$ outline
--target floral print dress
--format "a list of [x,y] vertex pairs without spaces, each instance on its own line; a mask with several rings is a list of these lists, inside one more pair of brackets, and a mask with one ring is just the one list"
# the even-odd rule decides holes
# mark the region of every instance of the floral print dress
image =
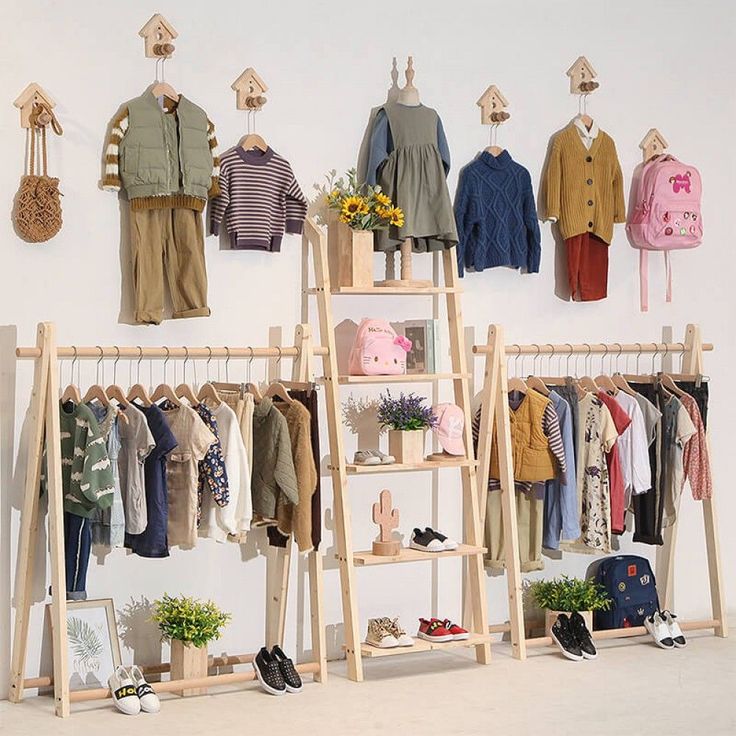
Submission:
[[579,417],[577,442],[578,472],[578,497],[581,514],[581,542],[587,547],[607,554],[611,549],[611,522],[610,479],[605,455],[613,448],[618,436],[612,417],[608,409],[599,398],[588,392],[579,402]]

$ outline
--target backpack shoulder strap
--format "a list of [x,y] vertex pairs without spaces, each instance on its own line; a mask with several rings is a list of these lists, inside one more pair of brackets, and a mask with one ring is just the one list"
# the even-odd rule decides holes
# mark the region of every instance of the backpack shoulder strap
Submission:
[[639,252],[640,297],[640,308],[641,312],[648,312],[648,250],[641,248]]

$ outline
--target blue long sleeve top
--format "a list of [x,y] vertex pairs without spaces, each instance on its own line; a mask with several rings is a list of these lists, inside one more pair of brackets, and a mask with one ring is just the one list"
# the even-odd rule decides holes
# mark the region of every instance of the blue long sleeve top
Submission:
[[[387,115],[382,108],[376,115],[371,136],[367,169],[364,182],[371,186],[375,186],[378,178],[378,170],[380,166],[394,149],[393,141]],[[450,172],[450,155],[449,148],[443,127],[439,116],[437,122],[437,145],[446,175]]]
[[513,160],[506,150],[496,157],[485,151],[461,171],[455,201],[455,215],[459,239],[457,250],[459,272],[462,277],[466,268],[478,271],[497,266],[508,266],[534,273],[539,271],[541,251],[541,239],[531,178],[527,169]]

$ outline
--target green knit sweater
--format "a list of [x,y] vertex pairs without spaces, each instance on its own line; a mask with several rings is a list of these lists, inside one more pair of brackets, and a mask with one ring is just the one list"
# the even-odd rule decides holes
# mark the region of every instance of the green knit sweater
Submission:
[[298,487],[292,454],[290,437],[286,419],[273,404],[269,397],[265,397],[254,406],[253,427],[253,461],[251,485],[254,517],[259,516],[265,519],[275,519],[278,500],[283,495],[287,501],[297,505],[299,500]]

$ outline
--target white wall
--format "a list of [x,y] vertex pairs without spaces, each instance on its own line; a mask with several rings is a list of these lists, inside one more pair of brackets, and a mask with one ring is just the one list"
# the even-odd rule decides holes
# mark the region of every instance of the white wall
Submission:
[[[730,142],[734,125],[734,10],[727,0],[698,5],[680,0],[601,2],[378,2],[357,4],[285,1],[258,12],[247,2],[130,2],[15,3],[4,8],[2,83],[4,104],[0,106],[3,273],[0,314],[3,330],[1,543],[0,550],[0,663],[8,660],[11,618],[10,607],[24,452],[19,438],[28,402],[32,366],[11,360],[15,329],[20,344],[31,344],[38,320],[56,320],[61,344],[266,344],[269,326],[282,326],[288,336],[299,319],[299,239],[290,237],[279,255],[221,251],[212,237],[206,242],[212,317],[145,328],[118,323],[121,299],[120,207],[114,195],[100,191],[97,185],[106,124],[121,102],[141,93],[153,77],[153,61],[145,59],[137,31],[155,9],[164,13],[179,31],[176,54],[167,66],[167,79],[208,111],[224,147],[235,143],[244,130],[244,115],[236,110],[230,84],[245,66],[253,65],[271,87],[258,130],[290,161],[305,192],[329,169],[353,166],[369,108],[385,99],[391,55],[414,54],[421,98],[441,114],[454,160],[449,186],[454,190],[458,169],[486,145],[488,130],[480,126],[475,100],[490,82],[497,83],[511,102],[512,118],[498,138],[538,181],[549,137],[578,111],[564,72],[577,55],[586,53],[600,75],[601,88],[590,100],[589,110],[615,140],[627,181],[640,158],[637,143],[652,125],[661,128],[676,154],[700,167],[704,182],[705,244],[699,251],[674,255],[675,303],[663,303],[662,265],[654,258],[650,313],[638,312],[637,257],[618,225],[611,251],[610,298],[599,304],[566,304],[554,295],[555,245],[548,225],[544,225],[541,274],[530,277],[499,269],[466,277],[465,318],[482,340],[489,321],[503,322],[510,342],[653,341],[671,324],[678,340],[687,322],[699,322],[718,349],[705,360],[712,383],[713,466],[720,512],[726,587],[733,589],[735,542],[728,528],[736,506],[730,487],[731,418],[736,407],[728,386],[736,356],[733,343],[734,289],[733,227],[734,155]],[[248,651],[262,643],[264,558],[242,560],[239,548],[204,544],[194,552],[173,551],[168,561],[142,560],[118,551],[90,567],[89,590],[94,596],[114,596],[118,608],[166,592],[211,596],[236,617],[215,650]],[[51,142],[51,171],[61,177],[65,226],[48,245],[26,245],[15,236],[8,215],[23,163],[23,137],[12,101],[30,80],[38,80],[55,98],[65,137]],[[380,613],[399,613],[408,626],[431,606],[429,566],[408,566],[359,571],[361,618]],[[708,604],[701,517],[695,501],[684,499],[677,560],[677,610],[686,616],[707,614]],[[406,528],[431,520],[429,478],[405,476],[390,480]],[[351,487],[356,544],[364,549],[374,533],[368,512],[379,486],[364,481]],[[336,304],[338,318],[361,318],[373,308],[393,317],[420,317],[423,302],[386,301]],[[442,479],[438,508],[442,528],[460,534],[459,486],[451,473]],[[438,613],[459,616],[459,566],[450,560],[440,567]],[[140,612],[138,630],[129,637],[138,659],[152,661],[160,645]],[[328,558],[325,589],[326,621],[335,626],[341,619],[337,573]],[[492,578],[487,586],[492,620],[506,616],[503,578]],[[590,559],[568,555],[560,562],[548,562],[544,575],[582,572]],[[38,671],[41,610],[35,606],[29,675]],[[295,647],[294,596],[288,647]],[[82,375],[85,382],[94,377],[91,363]],[[242,363],[230,371],[244,376]],[[329,482],[324,505],[329,515]],[[416,260],[419,273],[429,266]]]

